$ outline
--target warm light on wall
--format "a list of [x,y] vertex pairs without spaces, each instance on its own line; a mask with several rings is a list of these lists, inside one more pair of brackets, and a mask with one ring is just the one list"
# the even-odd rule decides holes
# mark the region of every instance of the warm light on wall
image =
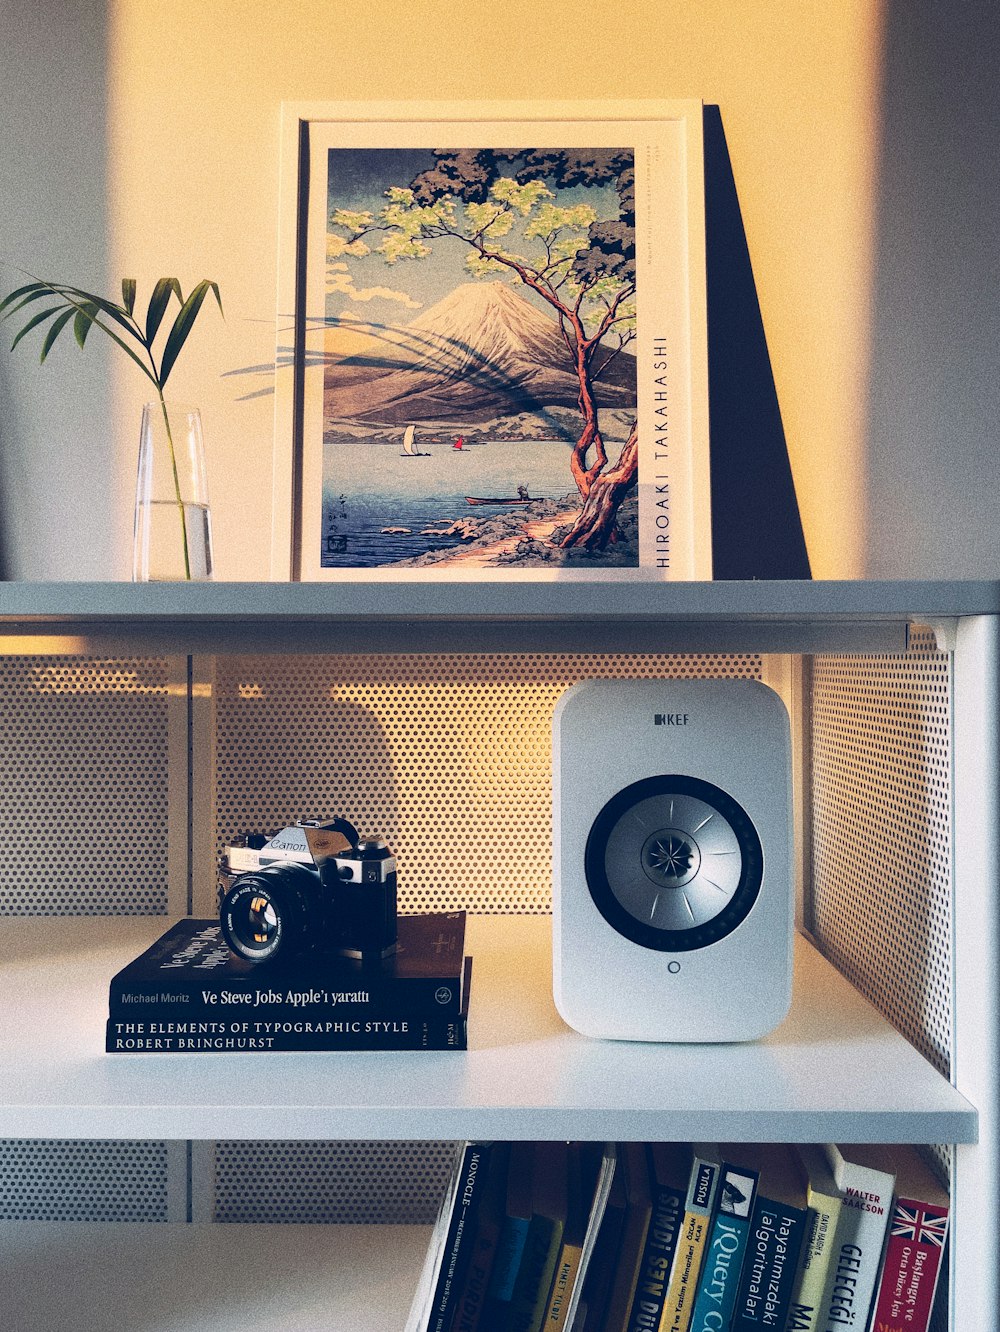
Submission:
[[[219,572],[222,577],[267,578],[273,406],[266,382],[225,372],[273,364],[278,201],[280,103],[286,101],[467,98],[498,99],[696,97],[719,106],[735,174],[813,573],[818,577],[859,577],[864,567],[865,415],[883,4],[876,0],[792,6],[785,0],[705,0],[697,5],[655,6],[628,0],[612,9],[593,0],[558,0],[540,9],[534,0],[513,0],[492,16],[477,5],[474,22],[447,0],[402,7],[393,0],[370,0],[361,24],[350,7],[315,0],[247,5],[230,0],[211,6],[187,0],[152,7],[140,0],[117,0],[110,8],[110,201],[114,272],[176,273],[188,284],[208,273],[219,278],[227,303],[227,324],[202,340],[177,377],[176,391],[204,409]],[[118,366],[123,458],[132,456],[143,385]]]

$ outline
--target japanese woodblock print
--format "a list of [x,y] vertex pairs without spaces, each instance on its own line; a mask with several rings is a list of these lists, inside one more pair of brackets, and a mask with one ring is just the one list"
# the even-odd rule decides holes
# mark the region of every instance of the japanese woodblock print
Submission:
[[578,118],[313,121],[309,126],[298,575],[304,578],[551,577],[710,577],[702,199],[690,176],[701,172],[699,106],[695,114],[627,121]]

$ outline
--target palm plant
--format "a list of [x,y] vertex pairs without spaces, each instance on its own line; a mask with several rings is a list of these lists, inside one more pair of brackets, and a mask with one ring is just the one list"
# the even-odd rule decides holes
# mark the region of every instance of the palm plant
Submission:
[[[83,348],[92,329],[99,328],[130,357],[154,386],[164,420],[183,539],[185,576],[190,580],[191,572],[186,518],[171,427],[164,396],[164,387],[209,292],[213,294],[222,313],[220,290],[215,281],[201,280],[185,298],[178,279],[170,277],[157,280],[141,322],[134,311],[138,284],[134,278],[122,279],[122,301],[118,303],[70,285],[35,279],[11,292],[0,303],[0,320],[21,312],[30,312],[30,317],[13,339],[11,350],[31,331],[48,323],[41,349],[41,362],[45,361],[54,344],[71,321],[77,346]],[[167,332],[157,360],[154,346],[173,296],[181,306]],[[37,302],[47,302],[44,309],[37,309]]]

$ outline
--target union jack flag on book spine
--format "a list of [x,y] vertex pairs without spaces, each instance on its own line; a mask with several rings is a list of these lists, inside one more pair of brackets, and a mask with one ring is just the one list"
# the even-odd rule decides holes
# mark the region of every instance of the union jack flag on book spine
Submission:
[[875,1308],[871,1324],[872,1332],[927,1332],[948,1231],[949,1215],[947,1207],[900,1196],[895,1201]]

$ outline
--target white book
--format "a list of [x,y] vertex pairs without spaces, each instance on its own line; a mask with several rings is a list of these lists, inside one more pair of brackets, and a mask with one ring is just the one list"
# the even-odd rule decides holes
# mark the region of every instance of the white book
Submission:
[[614,1143],[605,1144],[583,1243],[580,1262],[564,1321],[565,1327],[572,1330],[583,1325],[586,1314],[586,1308],[581,1299],[584,1282],[608,1200],[612,1181],[617,1165],[617,1150]]
[[827,1144],[824,1149],[834,1180],[843,1197],[830,1269],[820,1307],[821,1311],[818,1332],[842,1332],[846,1326],[860,1332],[867,1328],[871,1306],[877,1285],[893,1202],[894,1174],[880,1167],[883,1163],[878,1149],[861,1146]]

